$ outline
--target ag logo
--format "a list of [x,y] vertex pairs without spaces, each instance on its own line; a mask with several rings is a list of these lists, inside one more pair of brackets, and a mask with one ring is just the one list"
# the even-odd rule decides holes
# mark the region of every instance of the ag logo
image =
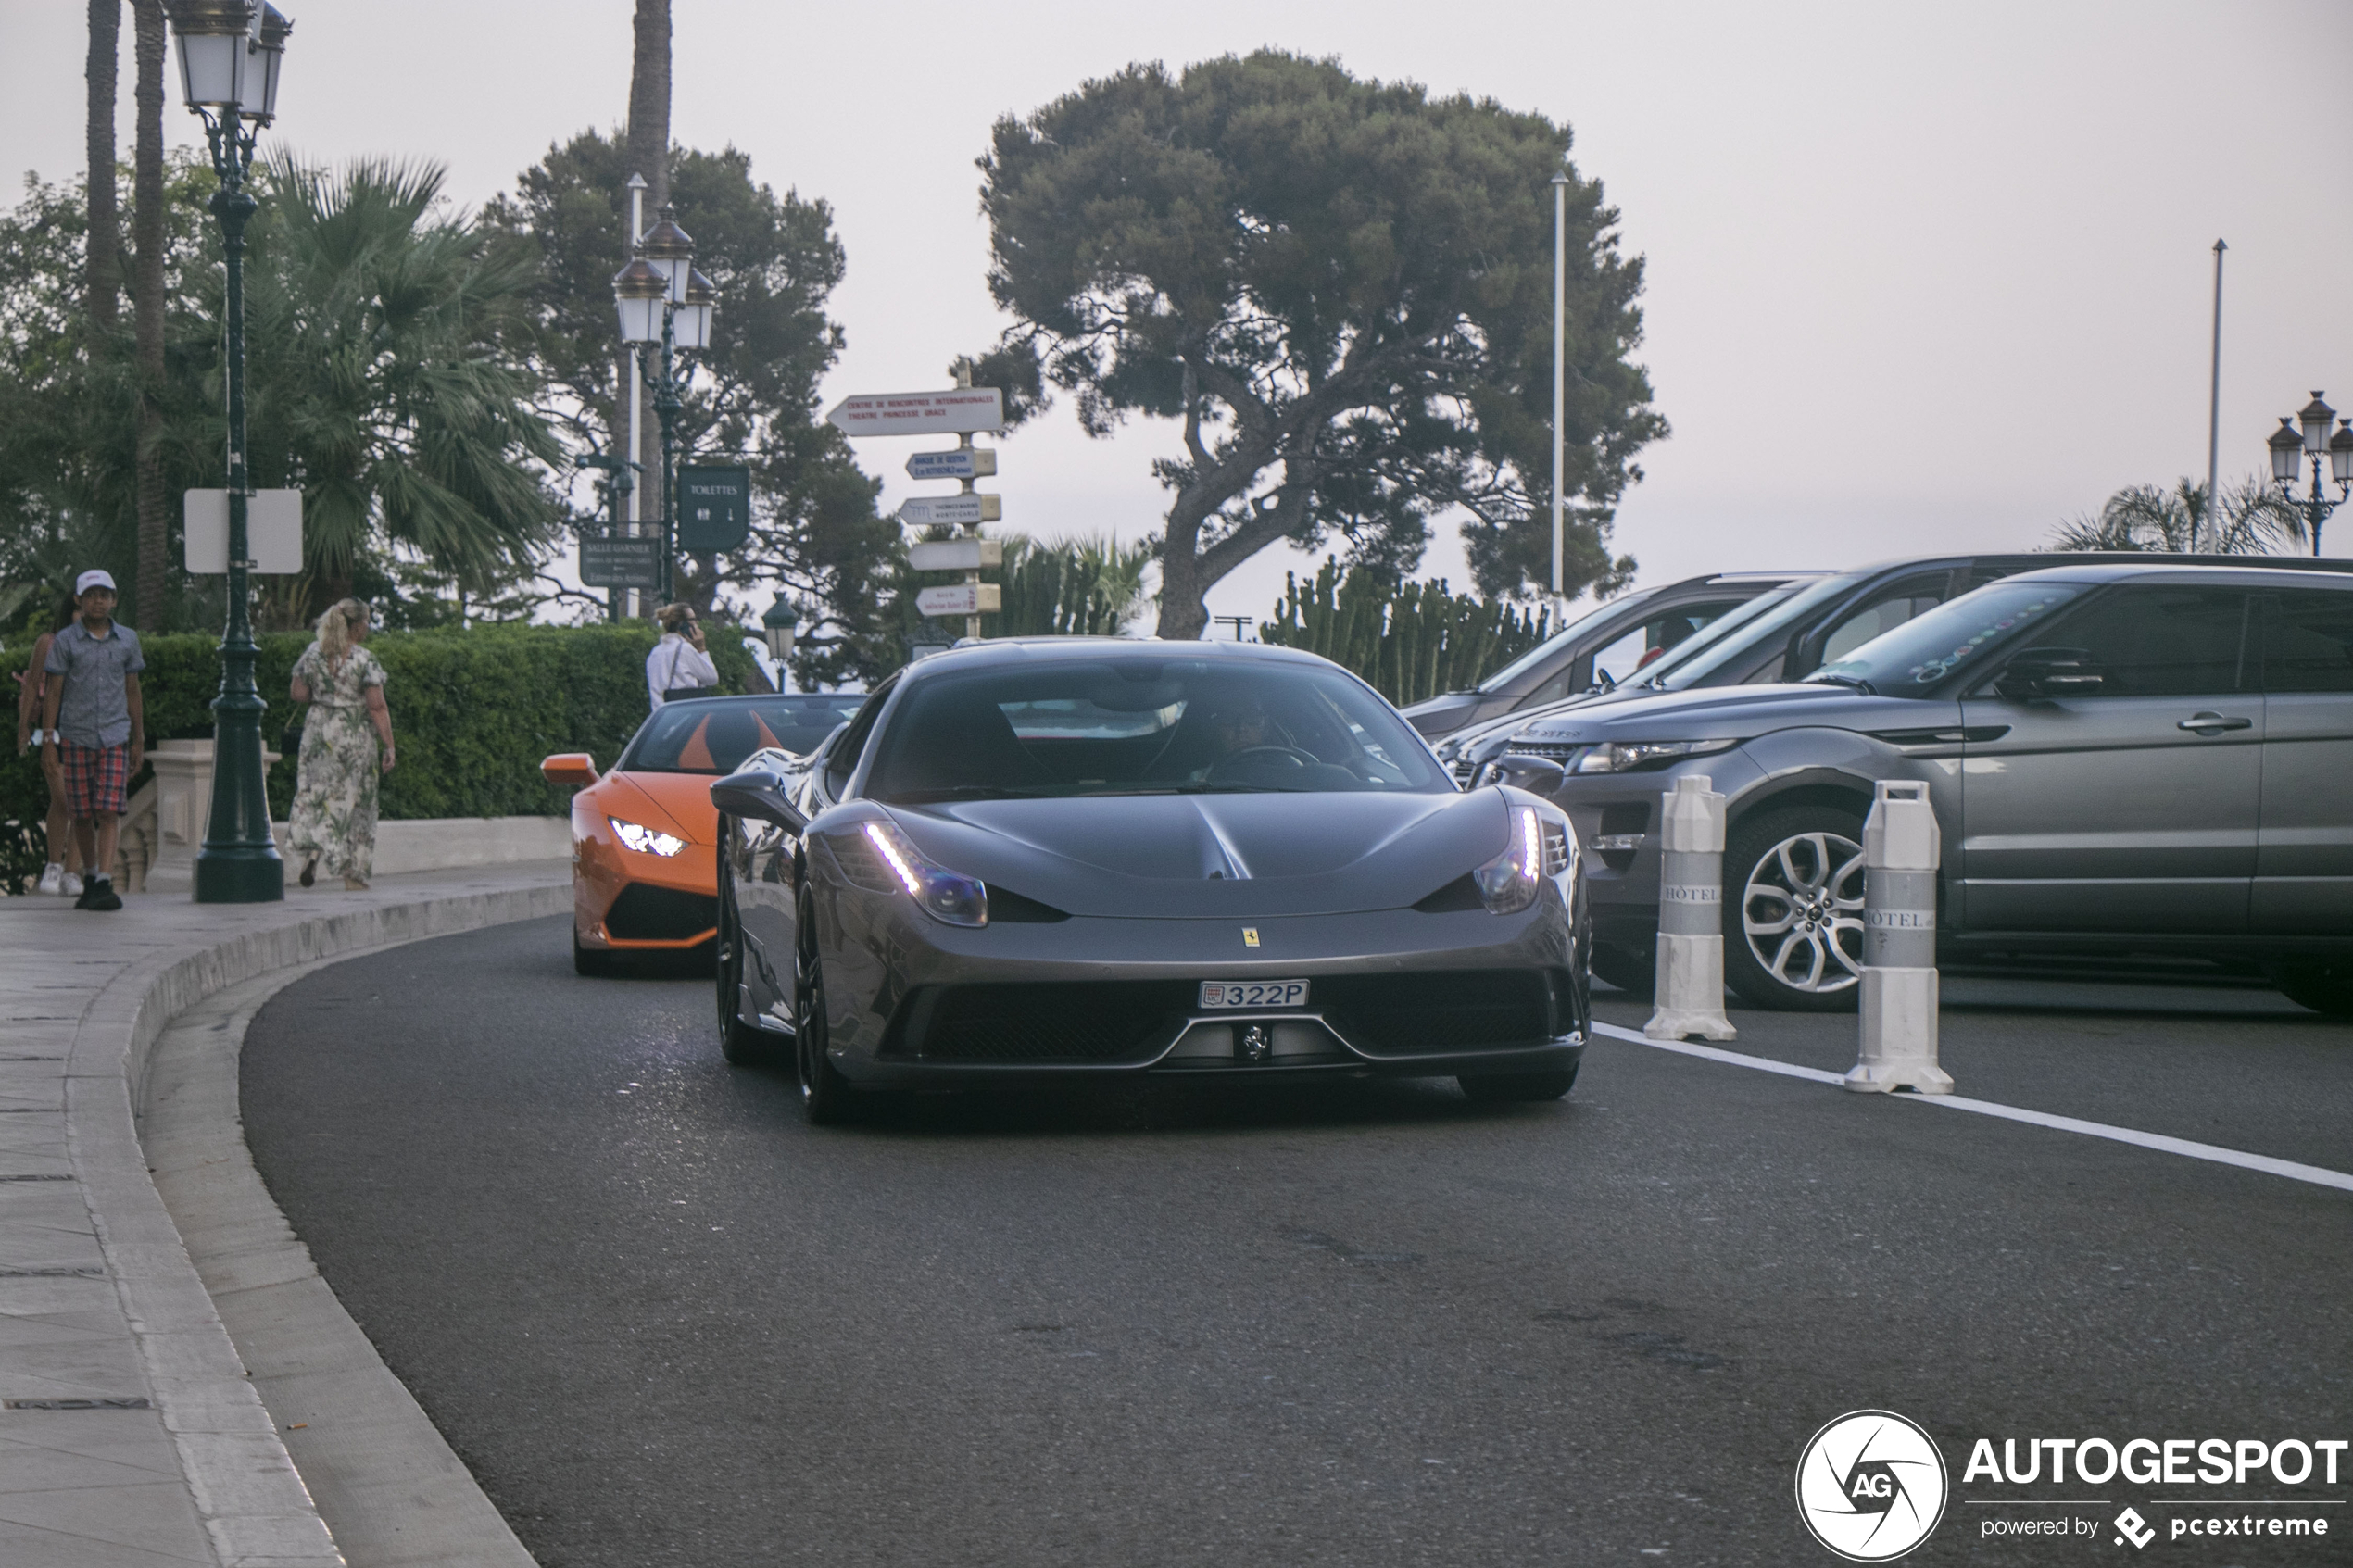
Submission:
[[1904,1556],[1933,1532],[1946,1505],[1949,1483],[1942,1454],[1924,1430],[1903,1416],[1885,1411],[1861,1411],[1843,1415],[1818,1431],[1803,1450],[1796,1474],[1796,1499],[1801,1517],[1816,1538],[1836,1556],[1854,1562],[1880,1562]]

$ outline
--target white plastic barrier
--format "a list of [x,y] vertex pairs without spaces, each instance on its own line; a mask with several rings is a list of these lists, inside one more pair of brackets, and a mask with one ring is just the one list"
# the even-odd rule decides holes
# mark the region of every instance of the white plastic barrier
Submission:
[[1858,1062],[1843,1080],[1847,1088],[1875,1093],[1905,1088],[1931,1094],[1951,1093],[1956,1085],[1938,1061],[1939,976],[1936,967],[1936,908],[1941,834],[1925,783],[1881,781],[1865,827],[1866,910],[1860,995],[1860,1049]]
[[1713,791],[1710,776],[1688,774],[1664,796],[1661,832],[1663,854],[1655,971],[1655,1010],[1642,1031],[1650,1038],[1677,1041],[1693,1035],[1711,1041],[1735,1040],[1737,1033],[1725,1015],[1723,998],[1722,858],[1726,840],[1726,796]]

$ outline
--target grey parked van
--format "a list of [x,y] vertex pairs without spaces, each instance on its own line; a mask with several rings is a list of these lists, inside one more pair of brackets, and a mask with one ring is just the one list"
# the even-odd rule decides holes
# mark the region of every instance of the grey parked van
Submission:
[[1658,799],[1682,773],[1705,773],[1730,798],[1724,897],[1727,980],[1755,1005],[1804,1009],[1852,1006],[1862,948],[1860,827],[1877,779],[1926,781],[1944,832],[1939,947],[1948,954],[2031,952],[2241,954],[2266,962],[2287,996],[2324,1012],[2353,1013],[2353,563],[2278,561],[2233,566],[2076,565],[2014,575],[1922,613],[1825,663],[1805,682],[1709,688],[1565,711],[1525,726],[1511,746],[1567,768],[1557,793],[1589,849],[1597,975],[1630,989],[1647,986],[1656,928]]

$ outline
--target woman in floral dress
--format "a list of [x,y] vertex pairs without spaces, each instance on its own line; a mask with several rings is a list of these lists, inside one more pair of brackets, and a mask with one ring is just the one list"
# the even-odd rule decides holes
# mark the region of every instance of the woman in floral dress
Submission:
[[396,765],[392,727],[384,696],[384,671],[364,646],[371,623],[368,606],[348,597],[330,608],[318,621],[318,638],[296,662],[290,689],[293,701],[310,705],[302,735],[289,835],[291,846],[303,859],[300,884],[309,887],[322,860],[330,875],[340,875],[347,891],[366,890],[371,870],[378,807],[378,780]]

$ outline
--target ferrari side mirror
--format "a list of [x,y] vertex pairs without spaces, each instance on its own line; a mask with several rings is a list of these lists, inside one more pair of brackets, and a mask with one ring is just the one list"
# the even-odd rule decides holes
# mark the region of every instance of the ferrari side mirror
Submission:
[[711,799],[717,809],[734,816],[770,822],[798,835],[807,828],[809,820],[789,797],[785,781],[768,767],[751,767],[714,782],[710,787]]
[[1557,761],[1529,754],[1507,753],[1486,765],[1481,771],[1475,787],[1503,784],[1547,797],[1559,788],[1566,775],[1565,769]]

